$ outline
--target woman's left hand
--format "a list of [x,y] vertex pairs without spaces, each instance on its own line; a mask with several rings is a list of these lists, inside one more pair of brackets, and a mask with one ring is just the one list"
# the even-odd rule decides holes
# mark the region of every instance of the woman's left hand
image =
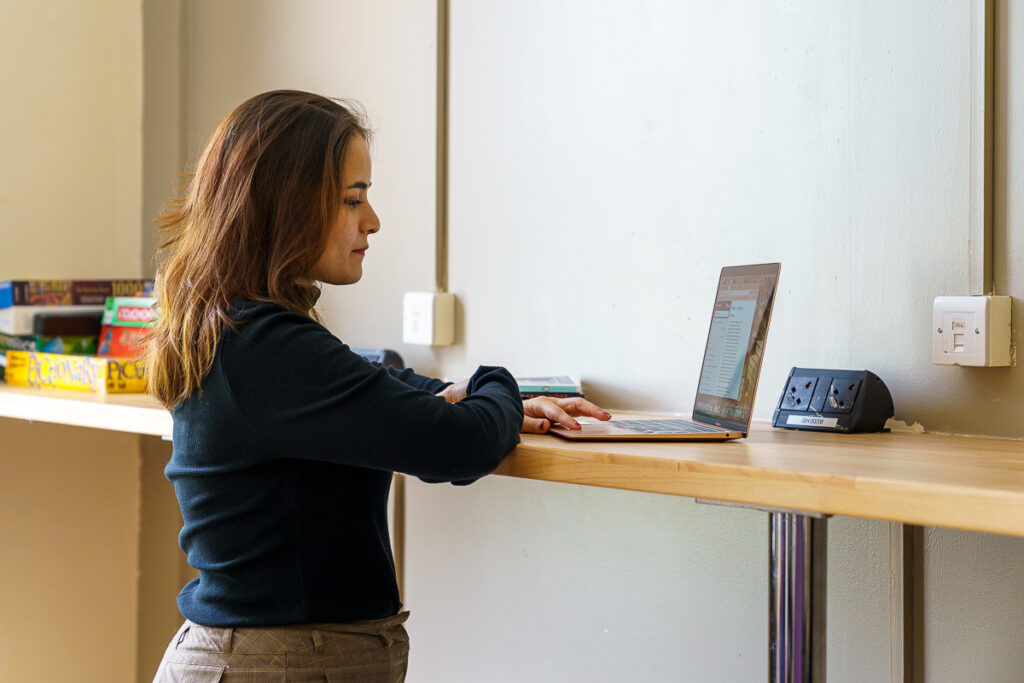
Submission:
[[469,379],[465,379],[451,384],[441,391],[434,395],[444,398],[449,403],[457,403],[467,397]]
[[553,423],[559,423],[570,429],[576,430],[581,429],[581,425],[573,418],[579,416],[589,416],[603,421],[611,419],[611,415],[596,405],[580,397],[566,398],[537,397],[523,401],[524,419],[520,432],[542,434],[547,432]]

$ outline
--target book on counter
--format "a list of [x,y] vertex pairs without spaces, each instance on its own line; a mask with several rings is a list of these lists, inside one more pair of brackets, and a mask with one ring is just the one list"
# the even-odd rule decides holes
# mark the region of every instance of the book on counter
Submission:
[[579,380],[569,376],[543,376],[539,377],[516,377],[522,399],[544,396],[558,398],[581,397],[583,393],[582,385]]
[[56,354],[33,351],[7,350],[6,355],[7,363],[5,377],[8,384],[27,387],[84,391],[92,393],[144,393],[146,389],[145,369],[142,360],[106,358],[91,356]]
[[0,280],[0,309],[21,306],[57,306],[86,305],[103,307],[108,297],[121,297],[152,296],[155,281],[148,279],[95,280],[57,280]]

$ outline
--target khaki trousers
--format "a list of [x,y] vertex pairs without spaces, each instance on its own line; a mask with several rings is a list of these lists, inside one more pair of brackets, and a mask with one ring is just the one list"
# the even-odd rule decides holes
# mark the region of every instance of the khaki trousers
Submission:
[[403,625],[410,613],[404,611],[389,618],[342,624],[305,624],[274,627],[219,628],[202,626],[186,620],[171,641],[154,679],[154,683],[265,683],[333,683],[337,682],[400,683],[405,680],[409,648],[408,635]]

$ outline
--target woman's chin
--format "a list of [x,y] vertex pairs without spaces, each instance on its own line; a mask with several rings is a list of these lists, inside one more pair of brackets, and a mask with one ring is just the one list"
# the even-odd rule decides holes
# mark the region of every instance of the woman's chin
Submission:
[[327,277],[320,280],[321,283],[330,285],[341,286],[354,284],[360,281],[363,273],[360,271],[357,273],[348,273],[344,275],[339,275],[332,277]]

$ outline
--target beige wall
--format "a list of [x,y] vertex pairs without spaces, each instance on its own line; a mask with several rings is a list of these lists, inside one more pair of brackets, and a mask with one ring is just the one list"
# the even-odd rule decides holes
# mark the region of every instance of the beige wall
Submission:
[[184,184],[183,172],[186,155],[184,121],[186,101],[183,88],[187,76],[185,54],[182,39],[185,6],[183,0],[143,0],[143,46],[142,126],[145,143],[142,149],[142,172],[140,214],[141,227],[140,260],[143,276],[152,277],[156,270],[155,254],[158,242],[155,220],[168,199],[177,194]]
[[[142,24],[139,4],[122,0],[32,2],[28,0],[5,0],[0,11],[0,89],[3,93],[0,109],[0,278],[136,277],[140,275]],[[0,420],[0,680],[127,681],[135,678],[140,496],[138,436]]]
[[141,12],[138,3],[119,0],[34,2],[30,0],[5,0],[0,28],[0,88],[4,94],[0,115],[0,154],[0,232],[4,241],[0,264],[4,278],[63,277],[139,277],[142,129],[141,125],[142,51]]
[[25,423],[3,419],[0,426],[0,566],[0,681],[54,680],[125,681],[134,680],[136,661],[135,649],[139,512],[138,436],[87,429]]
[[124,645],[135,650],[137,680],[143,683],[151,681],[170,639],[183,621],[177,607],[176,597],[181,588],[199,574],[187,564],[185,555],[178,546],[177,539],[183,523],[173,488],[164,475],[164,469],[171,455],[171,444],[157,437],[140,437],[140,468],[138,485],[141,502],[139,518],[137,574],[138,607],[136,616],[135,641]]
[[371,3],[327,0],[284,2],[277,0],[226,0],[202,2],[192,1],[186,4],[188,78],[185,87],[187,164],[194,164],[206,140],[220,120],[245,99],[260,92],[281,88],[305,89],[329,96],[356,99],[366,108],[373,131],[373,187],[369,195],[381,219],[383,229],[372,238],[363,280],[352,288],[325,290],[320,306],[330,327],[353,347],[396,347],[410,365],[432,371],[441,371],[430,348],[401,345],[401,301],[403,292],[434,289],[435,138],[435,52],[436,8],[433,2],[398,0]]

